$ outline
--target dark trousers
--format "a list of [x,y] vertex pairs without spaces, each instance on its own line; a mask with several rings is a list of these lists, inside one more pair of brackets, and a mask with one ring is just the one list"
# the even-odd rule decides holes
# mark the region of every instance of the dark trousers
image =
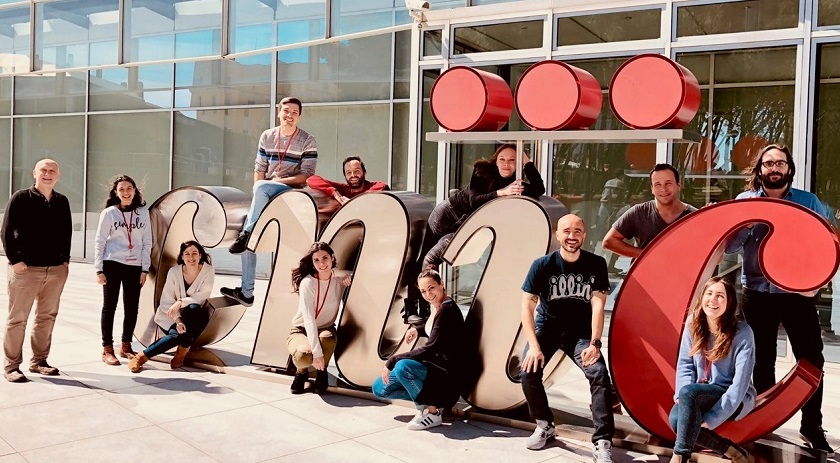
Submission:
[[205,308],[196,304],[191,304],[181,309],[180,317],[186,328],[185,333],[177,333],[176,324],[172,324],[167,330],[165,335],[156,341],[143,351],[147,358],[151,358],[168,350],[177,345],[184,347],[190,347],[195,340],[207,326],[209,319],[209,313]]
[[[553,330],[542,330],[538,328],[536,333],[538,342],[545,357],[546,365],[557,350],[561,350],[566,355],[573,359],[575,363],[584,373],[590,384],[592,417],[595,431],[592,437],[593,444],[599,440],[611,440],[615,432],[614,419],[612,410],[611,383],[607,367],[602,355],[593,365],[584,368],[581,357],[581,352],[589,346],[590,339],[577,339],[565,340]],[[553,414],[549,406],[547,397],[543,382],[543,368],[539,367],[536,372],[525,373],[524,369],[520,371],[520,378],[524,394],[527,401],[531,418],[537,420],[543,420],[553,423]],[[528,353],[527,346],[522,358]]]
[[442,256],[454,236],[455,233],[467,216],[457,213],[447,199],[434,208],[428,220],[428,228],[433,235],[427,240],[423,240],[431,247],[425,255],[423,262],[423,267],[433,266],[438,267],[443,261]]
[[[795,358],[807,360],[822,371],[824,365],[823,346],[817,311],[814,298],[791,293],[768,293],[744,289],[742,307],[743,313],[754,334],[756,349],[756,360],[753,378],[756,389],[759,394],[769,389],[776,383],[775,368],[778,327],[781,322],[789,338],[789,343]],[[820,427],[822,423],[821,407],[823,394],[823,380],[818,388],[802,408],[802,416],[801,427],[810,429]]]
[[102,346],[109,346],[113,344],[113,327],[116,308],[120,292],[120,285],[123,289],[123,299],[124,315],[121,342],[131,342],[137,319],[141,287],[140,280],[142,269],[139,265],[128,265],[113,261],[105,260],[103,264],[103,272],[107,281],[103,288],[103,305],[101,315]]

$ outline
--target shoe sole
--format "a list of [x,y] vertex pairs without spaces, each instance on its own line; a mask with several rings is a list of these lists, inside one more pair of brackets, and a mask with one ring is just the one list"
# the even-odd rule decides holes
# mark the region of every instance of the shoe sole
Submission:
[[243,300],[234,296],[222,293],[223,296],[229,299],[237,302],[242,305],[246,307],[250,307],[253,306],[253,301],[249,302]]
[[800,432],[799,436],[805,443],[808,448],[826,453],[828,457],[833,457],[835,454],[835,452],[829,452],[824,450],[816,449],[811,441],[811,440],[806,437],[801,433]]
[[526,444],[526,448],[530,450],[539,450],[543,448],[549,443],[555,440],[556,439],[556,435],[552,435],[552,436],[547,437],[545,443],[542,445],[538,447],[534,446],[527,446]]
[[29,369],[30,373],[35,373],[40,374],[46,376],[58,376],[61,372],[58,370],[49,371],[45,372],[45,371]]

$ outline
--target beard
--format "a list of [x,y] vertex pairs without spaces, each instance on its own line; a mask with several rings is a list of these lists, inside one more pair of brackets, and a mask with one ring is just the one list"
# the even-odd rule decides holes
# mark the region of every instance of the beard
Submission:
[[357,178],[351,178],[347,180],[349,185],[354,188],[357,188],[364,184],[364,177],[361,177]]
[[785,174],[782,174],[778,180],[771,179],[769,174],[760,176],[762,186],[766,189],[779,189],[783,188],[792,183],[792,178],[793,176],[789,173]]
[[582,245],[582,241],[579,241],[575,243],[568,243],[564,240],[561,244],[561,247],[565,250],[570,253],[575,253],[579,250]]

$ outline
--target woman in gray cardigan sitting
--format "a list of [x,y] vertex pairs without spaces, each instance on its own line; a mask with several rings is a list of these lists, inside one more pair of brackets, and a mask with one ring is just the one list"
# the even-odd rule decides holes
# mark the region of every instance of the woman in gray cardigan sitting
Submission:
[[136,373],[142,370],[142,366],[150,358],[165,352],[177,345],[177,351],[170,363],[172,369],[180,368],[193,342],[204,329],[209,321],[209,315],[203,306],[211,293],[214,281],[214,269],[210,263],[210,257],[205,250],[198,242],[190,240],[181,244],[176,266],[169,270],[155,317],[155,323],[163,329],[166,334],[151,345],[129,362],[129,367],[132,372]]

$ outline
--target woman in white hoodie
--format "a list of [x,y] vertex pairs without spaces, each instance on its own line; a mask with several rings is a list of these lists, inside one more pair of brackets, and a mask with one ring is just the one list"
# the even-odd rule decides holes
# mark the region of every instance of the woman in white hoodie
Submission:
[[104,211],[100,214],[98,229],[95,240],[94,263],[97,274],[98,283],[103,286],[103,304],[101,314],[102,352],[102,361],[109,365],[119,365],[113,346],[113,327],[115,313],[121,285],[123,289],[123,299],[124,315],[119,356],[130,359],[135,356],[131,343],[137,319],[141,287],[145,282],[151,261],[152,235],[149,213],[134,180],[125,174],[114,177]]
[[209,314],[204,304],[212,292],[215,271],[210,262],[210,257],[205,250],[198,242],[191,240],[181,244],[176,266],[170,268],[160,298],[160,302],[154,318],[156,324],[161,327],[166,334],[128,362],[130,370],[136,374],[149,359],[178,345],[177,350],[170,363],[172,369],[180,368],[194,341],[206,327],[209,320]]

